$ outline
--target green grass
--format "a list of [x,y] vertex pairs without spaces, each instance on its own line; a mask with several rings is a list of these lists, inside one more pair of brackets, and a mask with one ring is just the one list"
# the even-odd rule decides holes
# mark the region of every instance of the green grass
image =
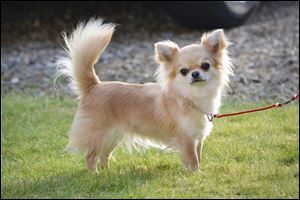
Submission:
[[[86,168],[84,156],[64,153],[64,149],[68,140],[67,135],[77,103],[70,99],[61,100],[53,98],[39,97],[41,98],[10,94],[1,97],[1,198],[299,198],[299,104],[290,105],[282,108],[230,118],[215,119],[213,132],[206,141],[203,151],[204,155],[202,160],[201,171],[194,173],[183,168],[178,154],[163,152],[153,149],[130,153],[121,148],[117,149],[114,155],[114,160],[110,160],[110,167],[101,171],[97,174],[89,174]],[[256,104],[225,104],[221,112],[235,111],[263,105],[262,103]]]

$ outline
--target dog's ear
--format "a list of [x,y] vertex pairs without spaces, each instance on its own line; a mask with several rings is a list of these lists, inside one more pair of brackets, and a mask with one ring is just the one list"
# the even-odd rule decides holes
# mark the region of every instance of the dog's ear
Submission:
[[229,42],[226,38],[224,33],[223,29],[217,29],[210,33],[205,33],[201,38],[201,45],[208,49],[211,53],[217,53],[228,47],[230,43]]
[[179,48],[177,44],[171,41],[162,41],[164,42],[159,42],[155,43],[155,57],[158,62],[170,63],[175,60],[176,57],[179,50]]

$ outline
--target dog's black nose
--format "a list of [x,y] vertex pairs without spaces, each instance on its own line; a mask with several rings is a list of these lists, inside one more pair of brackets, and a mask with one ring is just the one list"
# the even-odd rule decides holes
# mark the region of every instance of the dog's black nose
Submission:
[[196,79],[197,78],[199,78],[200,74],[198,71],[194,71],[193,73],[192,71],[192,77]]

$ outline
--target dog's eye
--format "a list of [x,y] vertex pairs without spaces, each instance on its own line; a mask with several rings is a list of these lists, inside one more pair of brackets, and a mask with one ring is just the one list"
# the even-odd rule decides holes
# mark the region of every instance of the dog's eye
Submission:
[[184,68],[180,70],[180,73],[184,76],[186,76],[189,71],[187,68]]
[[202,62],[201,67],[204,71],[207,71],[209,69],[210,65],[209,63],[203,63]]

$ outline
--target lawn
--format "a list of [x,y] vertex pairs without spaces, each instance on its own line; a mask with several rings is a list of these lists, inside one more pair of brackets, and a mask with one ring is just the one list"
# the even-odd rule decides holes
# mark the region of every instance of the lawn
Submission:
[[[64,150],[68,140],[67,135],[76,106],[76,101],[68,98],[63,100],[57,98],[37,97],[31,97],[24,95],[9,94],[1,97],[1,198],[299,198],[299,103],[267,111],[229,118],[215,119],[213,131],[204,146],[201,170],[195,173],[186,170],[182,167],[178,153],[164,152],[153,149],[129,153],[122,148],[118,148],[114,154],[114,160],[111,160],[109,168],[103,170],[98,174],[89,174],[86,168],[84,156],[76,154],[67,154]],[[264,105],[263,103],[249,104],[243,104],[223,103],[222,112],[234,111]]]

